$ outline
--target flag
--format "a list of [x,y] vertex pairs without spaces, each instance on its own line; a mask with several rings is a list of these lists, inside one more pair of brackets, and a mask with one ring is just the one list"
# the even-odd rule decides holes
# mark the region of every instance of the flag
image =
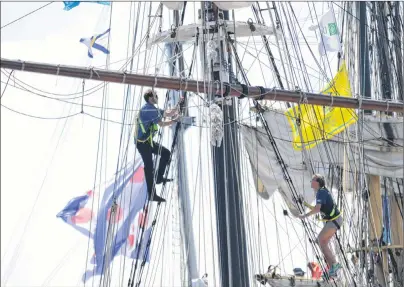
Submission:
[[110,53],[108,49],[95,42],[110,32],[110,29],[107,29],[106,31],[100,34],[92,36],[91,38],[82,38],[81,37],[80,42],[84,44],[88,47],[88,57],[93,58],[93,55],[92,48],[99,50],[105,53],[105,54],[109,54]]
[[318,48],[320,55],[324,55],[328,52],[340,51],[341,47],[338,29],[337,23],[332,10],[328,10],[320,19],[318,22],[318,25],[314,25],[310,27],[309,26],[309,30],[316,30],[318,27],[320,31],[320,40]]
[[93,237],[93,234],[87,229],[83,226],[93,220],[94,216],[92,210],[87,206],[88,200],[93,198],[93,191],[91,190],[84,195],[76,197],[69,201],[65,208],[57,214],[57,217],[60,218],[75,229],[85,235],[91,238]]
[[[104,270],[113,260],[116,255],[120,255],[135,259],[142,259],[146,257],[147,263],[150,259],[150,252],[146,249],[146,245],[151,235],[151,227],[147,228],[144,232],[141,243],[139,239],[141,232],[140,228],[147,226],[146,219],[147,215],[142,212],[144,206],[147,198],[147,186],[144,179],[144,173],[143,166],[140,165],[141,160],[138,160],[134,163],[129,164],[120,171],[116,180],[112,180],[107,185],[100,201],[95,191],[89,191],[82,195],[74,198],[56,215],[63,220],[63,221],[91,239],[94,247],[94,255],[90,260],[90,264],[94,266],[89,270],[86,270],[82,278],[84,282],[95,275],[102,275]],[[106,249],[107,234],[109,230],[114,230],[110,247]],[[111,210],[114,205],[115,202],[115,215],[111,216]],[[108,249],[111,251],[110,255],[104,254]],[[99,206],[98,213],[94,209]],[[106,258],[110,258],[108,262],[105,262]]]
[[[68,11],[72,9],[73,8],[77,7],[81,2],[82,1],[63,1],[64,5],[65,5],[64,10]],[[86,1],[86,2],[102,4],[103,5],[107,5],[109,6],[111,2],[109,1]]]
[[[291,126],[293,146],[295,150],[303,150],[303,142],[306,149],[311,149],[319,143],[323,141],[331,138],[338,134],[357,121],[357,116],[354,109],[331,107],[327,107],[312,105],[301,104],[288,109],[285,113]],[[346,67],[344,62],[343,62],[338,72],[334,78],[321,93],[334,96],[340,96],[351,97],[350,84]],[[300,126],[302,135],[301,139],[296,121],[296,118],[300,118]]]

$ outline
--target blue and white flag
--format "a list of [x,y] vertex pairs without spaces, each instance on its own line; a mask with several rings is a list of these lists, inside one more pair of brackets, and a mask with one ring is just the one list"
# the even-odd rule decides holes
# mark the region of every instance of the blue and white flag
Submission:
[[[78,6],[81,2],[82,1],[63,1],[64,5],[65,5],[64,10],[68,11]],[[109,6],[111,2],[109,1],[88,1],[91,3],[95,3],[104,5],[108,5]]]
[[106,54],[109,54],[110,52],[107,48],[95,42],[98,40],[109,33],[111,29],[107,29],[106,31],[101,34],[95,35],[89,38],[82,38],[81,37],[80,42],[84,44],[88,47],[88,56],[91,58],[93,58],[93,53],[92,48],[99,50]]

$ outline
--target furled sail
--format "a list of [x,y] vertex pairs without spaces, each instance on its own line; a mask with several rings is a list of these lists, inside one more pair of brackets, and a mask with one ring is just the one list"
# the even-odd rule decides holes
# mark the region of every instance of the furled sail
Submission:
[[[358,120],[354,109],[314,106],[303,104],[290,108],[285,112],[271,110],[264,112],[264,117],[275,140],[278,149],[286,165],[295,190],[309,202],[314,201],[314,194],[311,190],[311,178],[313,171],[324,175],[329,179],[335,178],[336,167],[343,168],[345,163],[349,165],[346,192],[354,185],[355,168],[362,149],[364,149],[364,170],[369,174],[403,179],[403,121],[399,119],[382,119],[371,116],[364,119],[361,143],[358,146],[357,127],[354,123]],[[286,180],[280,164],[270,140],[264,128],[243,126],[241,130],[244,137],[244,142],[249,156],[253,171],[262,182],[270,196],[277,189],[285,200],[292,212],[294,199],[291,192],[291,186]],[[351,89],[345,63],[342,63],[341,68],[333,79],[321,93],[335,97],[342,96],[351,97]]]
[[[381,120],[373,117],[369,117],[364,120],[363,140],[364,156],[364,169],[370,174],[395,178],[403,178],[403,122],[398,119]],[[308,203],[314,199],[314,195],[311,191],[310,182],[312,173],[309,167],[304,164],[303,152],[294,150],[292,143],[292,130],[284,114],[274,111],[266,111],[264,116],[272,133],[278,148],[288,168],[289,173],[295,185],[296,190],[300,191]],[[253,170],[257,170],[259,176],[270,195],[280,187],[291,197],[280,166],[277,160],[269,139],[264,129],[243,126],[241,130],[246,148],[249,155]],[[346,157],[349,166],[354,167],[359,155],[360,150],[354,145],[356,130],[355,125],[348,128],[349,140],[345,140],[352,143],[344,143],[343,135],[339,134],[328,140],[318,144],[308,152],[310,160],[314,167],[315,171],[327,176],[334,165],[343,167],[344,163],[344,148],[348,146],[349,152]],[[350,170],[351,175],[348,180],[353,180],[353,170]]]

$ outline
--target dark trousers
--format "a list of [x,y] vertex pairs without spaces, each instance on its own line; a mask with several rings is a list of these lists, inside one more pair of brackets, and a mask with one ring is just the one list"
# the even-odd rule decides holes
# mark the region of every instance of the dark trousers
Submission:
[[148,192],[149,196],[153,194],[152,190],[153,190],[154,171],[153,164],[153,154],[158,155],[160,151],[160,160],[158,168],[157,177],[156,181],[158,182],[163,180],[164,173],[170,157],[170,151],[166,148],[153,141],[153,146],[148,142],[137,142],[137,148],[143,160],[144,164],[144,172],[146,180]]

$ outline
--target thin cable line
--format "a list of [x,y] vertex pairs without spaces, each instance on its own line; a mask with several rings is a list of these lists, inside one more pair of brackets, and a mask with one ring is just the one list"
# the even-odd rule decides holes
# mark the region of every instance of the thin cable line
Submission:
[[61,117],[49,117],[49,118],[37,116],[31,115],[21,112],[14,110],[2,104],[1,105],[1,106],[15,113],[29,117],[38,119],[51,120],[58,120],[68,118],[81,114],[80,112],[73,114]]
[[22,19],[40,10],[53,3],[53,2],[54,1],[50,2],[38,8],[37,9],[30,12],[29,13],[22,16],[16,19],[1,27],[0,29],[2,29]]

